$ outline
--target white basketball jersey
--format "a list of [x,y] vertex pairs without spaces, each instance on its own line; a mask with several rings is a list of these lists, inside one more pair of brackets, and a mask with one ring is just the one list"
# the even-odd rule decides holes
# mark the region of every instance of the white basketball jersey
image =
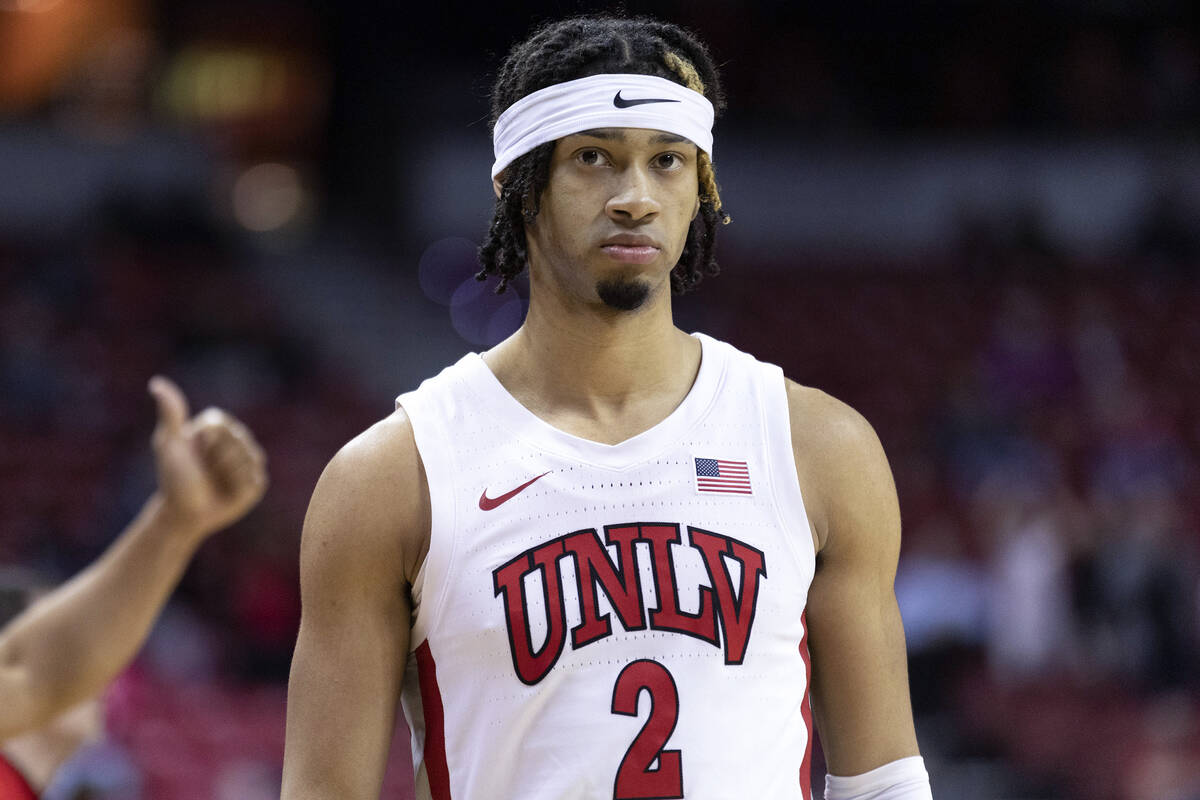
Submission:
[[412,731],[418,797],[436,800],[624,800],[628,798],[686,798],[690,800],[809,798],[809,670],[804,611],[816,559],[793,460],[784,380],[781,370],[701,334],[702,359],[694,385],[679,407],[652,429],[614,446],[562,433],[527,410],[506,391],[477,354],[471,354],[398,399],[410,418],[431,491],[432,523],[429,552],[414,585],[413,648],[403,689],[403,708]]

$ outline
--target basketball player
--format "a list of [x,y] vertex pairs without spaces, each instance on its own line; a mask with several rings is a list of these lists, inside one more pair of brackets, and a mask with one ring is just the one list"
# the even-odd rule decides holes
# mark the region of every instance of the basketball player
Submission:
[[470,355],[399,399],[396,412],[348,444],[329,464],[314,493],[301,544],[303,617],[291,673],[283,793],[285,800],[378,798],[398,699],[412,728],[418,797],[463,800],[510,798],[808,798],[813,705],[830,770],[826,798],[908,800],[932,796],[911,721],[902,627],[893,591],[900,527],[892,477],[874,431],[849,407],[718,341],[673,327],[670,296],[716,271],[713,236],[725,217],[714,178],[712,120],[724,104],[714,64],[703,45],[677,27],[648,20],[588,17],[548,24],[508,54],[493,91],[495,217],[481,253],[483,272],[506,284],[529,265],[529,314],[517,333],[482,355]]
[[[97,695],[129,662],[143,642],[151,626],[199,545],[211,534],[237,521],[260,500],[267,484],[264,453],[244,425],[219,409],[211,408],[189,419],[187,399],[171,381],[157,376],[149,384],[158,408],[158,422],[153,438],[159,487],[138,515],[97,561],[60,587],[36,601],[0,632],[0,742],[31,732],[50,732],[53,719]],[[14,777],[0,758],[0,786]]]

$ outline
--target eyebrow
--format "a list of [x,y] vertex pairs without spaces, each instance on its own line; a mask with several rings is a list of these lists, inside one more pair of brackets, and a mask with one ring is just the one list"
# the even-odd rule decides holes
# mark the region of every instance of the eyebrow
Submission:
[[[569,135],[574,136],[581,136],[612,141],[624,141],[628,138],[623,129],[617,128],[603,128],[583,131]],[[674,134],[660,132],[653,135],[649,141],[654,144],[690,143],[690,140],[685,137]]]

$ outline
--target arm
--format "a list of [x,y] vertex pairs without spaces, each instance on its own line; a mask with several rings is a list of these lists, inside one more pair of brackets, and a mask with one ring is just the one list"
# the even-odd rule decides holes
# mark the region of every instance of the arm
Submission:
[[98,693],[133,657],[197,547],[208,535],[234,522],[258,502],[266,488],[265,458],[249,432],[237,421],[215,408],[188,419],[187,401],[177,387],[162,378],[155,378],[150,385],[160,410],[154,441],[159,487],[138,516],[98,560],[12,621],[0,634],[0,740],[38,727],[59,713]]
[[304,525],[301,550],[302,619],[290,674],[282,796],[284,800],[355,799],[378,798],[395,722],[395,711],[409,651],[411,608],[409,588],[427,549],[430,524],[428,490],[409,422],[401,410],[350,442],[330,462],[316,486]]
[[818,391],[788,383],[794,451],[818,550],[817,567],[806,609],[813,669],[814,712],[831,775],[853,776],[918,753],[909,695],[904,635],[893,587],[900,545],[900,515],[892,476],[878,438],[866,420],[847,406]]

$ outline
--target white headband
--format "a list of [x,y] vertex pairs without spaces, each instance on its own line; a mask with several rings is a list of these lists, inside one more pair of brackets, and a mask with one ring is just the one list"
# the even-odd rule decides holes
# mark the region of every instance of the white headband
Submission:
[[712,157],[714,109],[710,101],[701,94],[673,81],[654,76],[635,74],[600,74],[556,84],[529,94],[508,107],[497,119],[493,133],[495,160],[491,172],[493,179],[517,158],[540,145],[574,133],[608,127],[653,129],[685,137]]

